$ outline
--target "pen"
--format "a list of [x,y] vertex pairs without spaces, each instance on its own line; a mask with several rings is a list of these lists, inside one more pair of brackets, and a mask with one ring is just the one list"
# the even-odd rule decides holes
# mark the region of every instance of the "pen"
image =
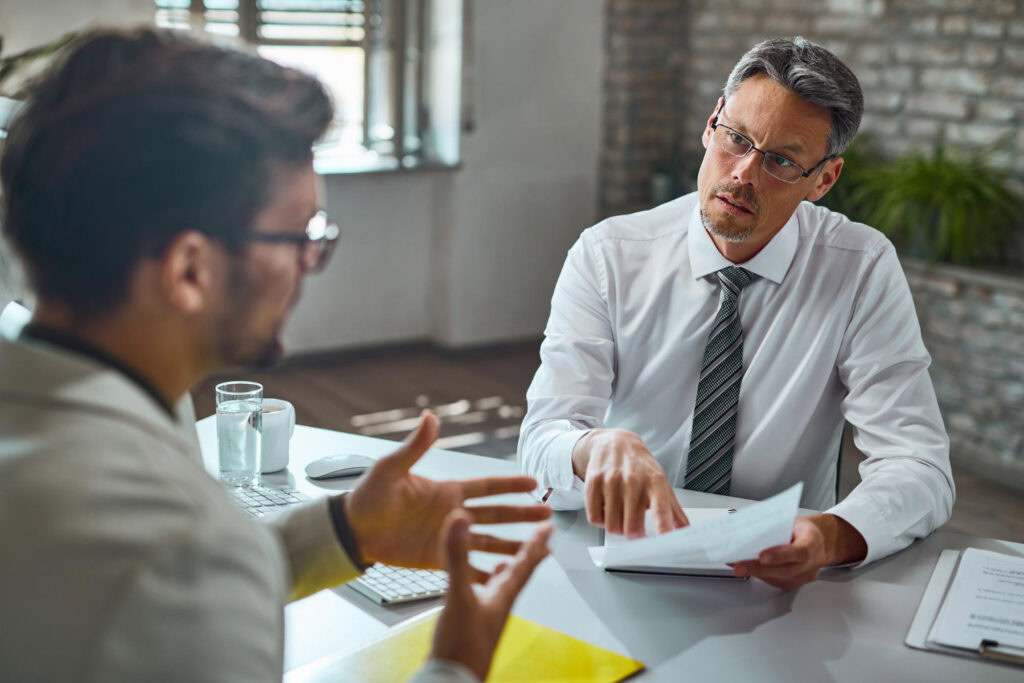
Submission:
[[552,494],[553,490],[552,488],[548,488],[541,499],[541,503],[546,503],[551,494]]
[[[1024,662],[1024,648],[1007,644],[1001,644],[997,641],[990,639],[982,639],[979,645],[978,652],[980,656],[996,660],[1019,664]],[[1016,650],[1022,654],[1015,654],[1003,651],[1007,649]]]

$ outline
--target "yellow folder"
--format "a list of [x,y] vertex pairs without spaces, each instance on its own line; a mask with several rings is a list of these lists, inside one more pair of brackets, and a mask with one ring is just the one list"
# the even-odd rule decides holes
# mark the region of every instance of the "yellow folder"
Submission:
[[[511,615],[501,636],[487,680],[497,682],[510,681],[551,682],[618,681],[644,668],[642,663],[574,638],[531,621]],[[392,629],[383,638],[353,653],[324,658],[292,671],[285,678],[286,683],[315,683],[321,681],[395,682],[408,680],[426,660],[430,650],[438,613],[434,612]]]

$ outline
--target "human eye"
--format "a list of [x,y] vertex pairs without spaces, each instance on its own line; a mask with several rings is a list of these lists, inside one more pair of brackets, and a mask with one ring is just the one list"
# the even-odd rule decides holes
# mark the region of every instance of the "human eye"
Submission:
[[745,145],[747,141],[745,137],[735,131],[729,130],[727,128],[728,141],[734,145],[739,146]]
[[798,168],[797,164],[786,157],[778,154],[770,154],[769,159],[771,163],[780,168],[785,169]]

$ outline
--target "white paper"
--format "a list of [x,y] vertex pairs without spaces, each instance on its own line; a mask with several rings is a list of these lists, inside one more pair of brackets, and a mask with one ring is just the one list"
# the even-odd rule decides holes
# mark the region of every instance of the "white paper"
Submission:
[[[730,509],[726,508],[683,508],[691,526],[729,514]],[[645,515],[645,533],[647,538],[657,536],[657,521],[652,511],[648,510]],[[629,539],[628,536],[605,533],[604,546],[621,545],[637,539]]]
[[939,645],[977,650],[982,639],[989,639],[1013,648],[1024,648],[1024,558],[971,548],[964,551],[952,583],[928,638],[929,642]]
[[755,559],[763,549],[790,543],[803,485],[798,483],[785,491],[764,501],[740,509],[734,513],[694,522],[689,526],[653,537],[588,548],[594,565],[603,568],[642,566],[699,567]]
[[[726,563],[712,563],[710,564],[691,564],[684,567],[657,564],[634,567],[629,568],[634,571],[718,576],[732,576],[732,570]],[[690,525],[694,525],[730,514],[736,510],[725,508],[683,508]],[[657,521],[652,511],[648,510],[645,516],[645,532],[647,537],[653,537],[657,535]],[[604,547],[621,545],[632,541],[627,536],[605,533]],[[683,573],[677,570],[688,570]]]

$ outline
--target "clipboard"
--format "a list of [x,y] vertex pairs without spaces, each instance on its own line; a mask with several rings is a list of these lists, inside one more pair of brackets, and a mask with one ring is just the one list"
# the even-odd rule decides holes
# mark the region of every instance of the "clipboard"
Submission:
[[904,641],[907,646],[916,649],[973,659],[1016,666],[1024,666],[1024,652],[1016,652],[1009,648],[1002,647],[992,641],[982,639],[977,650],[968,650],[960,648],[950,647],[928,642],[928,635],[943,603],[959,563],[961,551],[950,549],[941,552]]

